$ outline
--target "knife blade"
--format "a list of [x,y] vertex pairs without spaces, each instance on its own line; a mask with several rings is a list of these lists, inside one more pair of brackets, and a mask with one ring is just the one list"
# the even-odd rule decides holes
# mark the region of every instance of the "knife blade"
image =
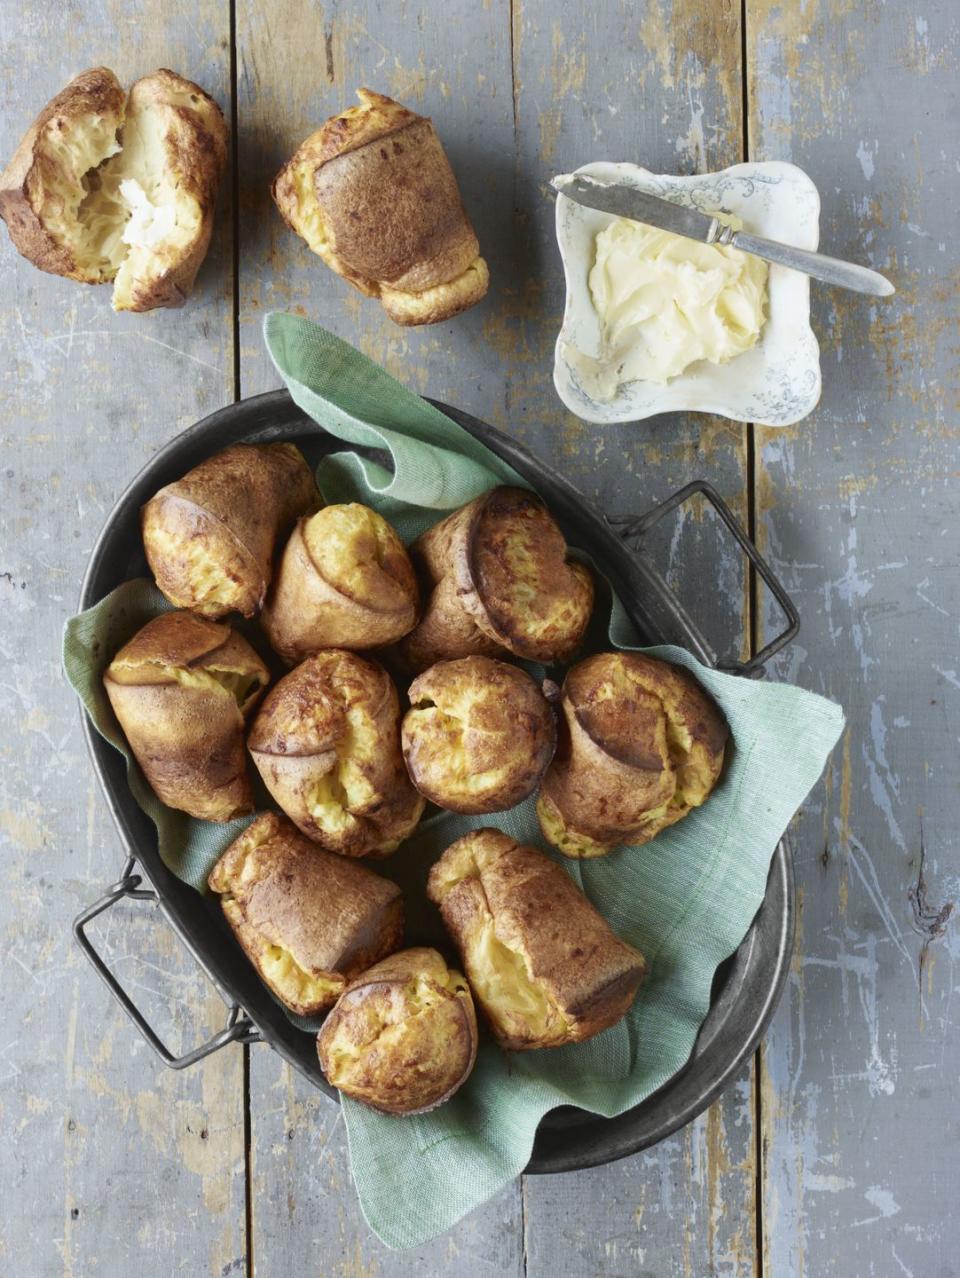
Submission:
[[550,183],[554,190],[585,207],[632,220],[708,244],[726,245],[751,253],[767,261],[800,271],[825,283],[877,297],[891,296],[896,290],[885,277],[869,268],[732,229],[715,217],[659,197],[631,186],[601,182],[582,174],[556,176]]

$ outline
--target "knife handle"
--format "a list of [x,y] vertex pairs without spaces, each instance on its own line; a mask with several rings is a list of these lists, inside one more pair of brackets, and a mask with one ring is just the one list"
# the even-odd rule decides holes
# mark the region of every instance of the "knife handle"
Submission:
[[879,297],[889,296],[895,292],[894,286],[883,276],[873,270],[828,256],[794,247],[737,230],[726,242],[732,246],[755,255],[767,261],[796,270],[829,284],[861,293]]

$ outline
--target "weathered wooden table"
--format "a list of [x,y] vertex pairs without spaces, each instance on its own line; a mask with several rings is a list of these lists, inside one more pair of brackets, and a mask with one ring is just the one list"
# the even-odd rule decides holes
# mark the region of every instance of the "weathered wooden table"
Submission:
[[[220,100],[233,124],[233,168],[197,292],[183,312],[115,317],[107,294],[34,272],[2,238],[2,686],[2,995],[0,1037],[0,1270],[17,1278],[243,1273],[272,1276],[390,1274],[941,1276],[958,1273],[958,1030],[951,1017],[960,935],[949,909],[960,891],[958,756],[960,602],[958,270],[960,10],[954,0],[731,0],[578,4],[528,0],[380,3],[120,0],[64,6],[6,0],[2,7],[2,156],[8,158],[33,112],[79,69],[105,61],[126,81],[161,64],[192,76]],[[278,383],[260,344],[260,320],[270,307],[305,312],[354,342],[411,386],[462,406],[520,437],[615,515],[642,510],[691,477],[708,476],[753,530],[801,607],[804,632],[774,673],[842,700],[850,718],[843,744],[793,828],[802,911],[789,989],[758,1057],[711,1112],[659,1148],[594,1172],[524,1180],[417,1255],[388,1253],[365,1229],[352,1191],[339,1112],[263,1048],[232,1047],[182,1076],[163,1071],[83,962],[69,935],[70,918],[118,874],[122,854],[84,754],[77,708],[59,670],[59,638],[92,543],[119,490],[161,443],[210,410]],[[823,353],[824,399],[808,422],[778,433],[692,416],[598,430],[562,412],[551,386],[551,356],[563,298],[545,178],[593,158],[625,159],[686,174],[749,158],[795,160],[815,178],[823,197],[822,244],[891,274],[899,293],[889,305],[815,288],[814,313]],[[487,303],[447,326],[404,332],[327,271],[282,224],[269,199],[269,179],[294,146],[362,84],[381,89],[433,116],[458,174],[494,278]],[[174,1043],[191,1044],[222,1022],[222,1005],[148,905],[115,910],[98,936],[114,967]],[[706,512],[691,508],[661,547],[674,581],[723,647],[748,652],[775,621]]]

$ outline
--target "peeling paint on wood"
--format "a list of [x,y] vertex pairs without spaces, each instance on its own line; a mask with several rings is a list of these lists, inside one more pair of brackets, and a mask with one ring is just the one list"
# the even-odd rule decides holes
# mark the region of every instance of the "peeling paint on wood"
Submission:
[[[169,436],[231,397],[231,242],[229,210],[222,208],[195,298],[183,313],[117,317],[110,309],[110,288],[84,288],[30,269],[0,234],[5,296],[0,312],[0,436],[3,442],[0,587],[6,711],[0,734],[0,841],[3,869],[0,927],[4,960],[0,1046],[0,1127],[4,1150],[0,1182],[0,1268],[10,1275],[166,1278],[172,1274],[225,1273],[244,1258],[243,1074],[240,1048],[225,1052],[184,1076],[164,1071],[107,994],[73,942],[69,921],[118,875],[124,856],[87,762],[75,700],[58,671],[62,620],[73,610],[90,547],[119,490]],[[68,18],[40,5],[6,8],[0,38],[0,153],[6,161],[33,115],[77,71],[106,60],[125,82],[164,64],[195,78],[229,109],[229,28],[226,7],[202,0],[181,17],[154,0],[144,0],[135,13],[116,1],[71,8]],[[106,914],[95,935],[111,965],[172,1042],[188,1046],[222,1026],[223,1005],[149,905],[140,904]]]
[[804,617],[800,643],[778,663],[779,674],[843,700],[850,723],[826,777],[797,820],[795,845],[804,905],[797,964],[762,1051],[764,1272],[776,1274],[945,1274],[956,1272],[952,1113],[956,1097],[955,961],[960,951],[953,909],[960,884],[956,839],[956,688],[951,682],[957,643],[958,561],[953,472],[958,415],[955,211],[960,203],[960,180],[952,159],[960,143],[956,113],[938,113],[935,129],[926,124],[930,102],[955,100],[960,53],[960,16],[952,3],[894,6],[845,2],[780,5],[749,1],[747,8],[752,157],[790,159],[808,169],[823,194],[821,247],[890,272],[899,292],[886,306],[814,288],[814,321],[823,346],[824,397],[814,416],[787,435],[758,431],[757,514],[767,547]]

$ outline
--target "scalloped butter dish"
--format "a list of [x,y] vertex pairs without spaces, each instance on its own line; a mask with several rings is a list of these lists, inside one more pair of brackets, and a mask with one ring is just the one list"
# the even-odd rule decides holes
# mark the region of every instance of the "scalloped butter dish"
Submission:
[[[755,346],[723,364],[700,360],[664,384],[640,380],[619,383],[611,399],[600,399],[582,371],[601,356],[601,324],[590,293],[589,274],[594,261],[596,236],[614,218],[559,196],[556,205],[556,230],[566,281],[565,311],[555,350],[554,383],[561,400],[578,418],[603,424],[641,420],[664,412],[697,411],[771,427],[784,427],[800,421],[812,411],[820,398],[821,382],[818,342],[810,324],[809,277],[787,268],[770,264],[767,282],[767,317]],[[813,181],[797,166],[781,162],[742,163],[711,174],[685,177],[658,175],[634,164],[594,162],[575,171],[601,181],[627,184],[705,212],[734,214],[750,232],[812,251],[818,248],[820,199]]]

